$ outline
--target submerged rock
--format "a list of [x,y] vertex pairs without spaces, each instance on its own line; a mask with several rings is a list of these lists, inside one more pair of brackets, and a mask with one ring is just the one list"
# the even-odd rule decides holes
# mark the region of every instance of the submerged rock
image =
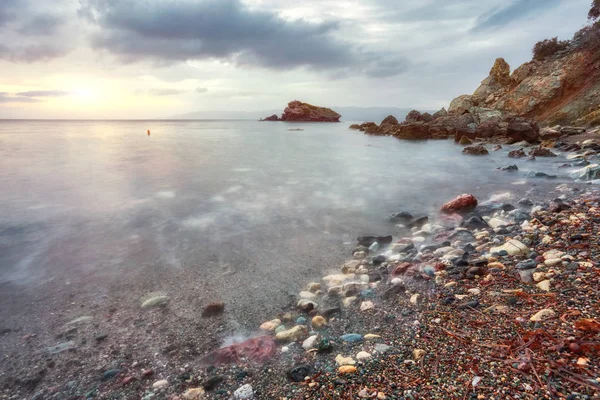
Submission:
[[203,318],[204,317],[210,317],[215,316],[224,312],[225,304],[222,302],[212,302],[205,307],[202,313]]
[[143,302],[141,306],[143,308],[148,308],[167,304],[169,301],[169,296],[160,295],[159,296],[155,296],[148,299],[144,301]]
[[267,335],[261,337],[253,338],[240,343],[234,344],[214,351],[203,358],[202,361],[207,364],[213,365],[238,363],[245,359],[254,362],[262,363],[270,359],[274,354],[276,349],[276,345],[273,339]]
[[462,152],[463,154],[470,155],[480,156],[485,155],[489,155],[488,151],[485,147],[480,145],[480,146],[465,147]]

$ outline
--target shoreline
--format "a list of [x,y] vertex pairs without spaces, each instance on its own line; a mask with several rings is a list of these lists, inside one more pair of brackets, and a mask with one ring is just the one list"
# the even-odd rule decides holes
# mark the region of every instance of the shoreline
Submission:
[[[225,322],[218,316],[200,320],[215,333],[213,337],[189,345],[177,343],[177,347],[169,350],[168,342],[178,342],[176,337],[164,337],[165,349],[157,348],[144,359],[122,357],[128,353],[118,348],[142,345],[143,336],[135,335],[128,337],[126,330],[121,329],[122,338],[108,347],[103,346],[102,331],[84,319],[74,319],[66,328],[55,326],[50,328],[59,334],[56,342],[67,343],[80,336],[93,337],[98,343],[90,349],[62,348],[46,348],[50,354],[39,354],[39,346],[33,346],[35,365],[19,382],[6,382],[3,375],[3,398],[9,399],[27,395],[38,400],[48,398],[143,398],[148,399],[231,398],[239,388],[249,383],[256,399],[289,398],[369,398],[448,398],[449,393],[456,393],[456,399],[473,394],[487,396],[506,396],[491,391],[492,383],[486,369],[490,366],[479,360],[474,367],[469,360],[473,351],[485,349],[495,352],[507,344],[490,340],[478,337],[479,332],[497,320],[513,316],[514,310],[518,310],[518,315],[524,322],[518,322],[523,330],[531,331],[528,320],[537,306],[544,306],[548,297],[538,294],[555,293],[559,301],[578,289],[577,285],[556,291],[563,284],[561,266],[567,271],[568,264],[552,267],[561,272],[551,277],[551,289],[548,293],[534,285],[516,281],[514,265],[528,258],[529,254],[505,260],[501,257],[476,268],[499,269],[473,279],[466,278],[449,280],[448,268],[437,265],[444,256],[467,245],[468,240],[458,244],[451,240],[452,249],[439,257],[433,254],[441,248],[423,252],[418,263],[413,258],[384,261],[389,265],[373,265],[372,257],[390,248],[384,246],[374,254],[359,255],[355,261],[342,267],[347,273],[353,269],[357,272],[349,282],[339,282],[343,287],[332,290],[321,281],[323,294],[313,285],[301,295],[305,297],[304,308],[310,300],[318,303],[317,309],[321,315],[325,308],[340,306],[341,314],[333,313],[325,317],[326,325],[315,331],[325,337],[333,346],[332,352],[328,354],[324,344],[321,352],[303,349],[302,345],[309,336],[313,315],[293,307],[284,309],[280,315],[265,315],[265,322],[277,317],[289,328],[296,326],[299,318],[303,328],[298,328],[299,340],[288,343],[277,343],[271,346],[271,339],[265,339],[260,348],[269,352],[268,361],[257,363],[248,362],[243,352],[237,352],[238,362],[221,366],[211,367],[210,354],[220,345],[219,335]],[[162,306],[158,304],[145,312],[152,322],[144,325],[148,329],[165,321],[169,312],[179,314],[175,321],[182,329],[193,330],[197,322],[192,315],[186,315],[191,309],[171,309],[169,303]],[[534,389],[540,383],[532,370],[505,368],[503,362],[495,361],[493,374],[506,374],[505,382],[517,376]],[[511,223],[509,233],[490,233],[490,241],[502,241],[514,236],[524,236],[522,224],[513,224],[507,211],[501,211],[496,217]],[[404,235],[394,236],[395,243],[403,237],[422,237],[432,244],[437,221],[430,215],[429,227],[418,229],[418,236],[407,230]],[[491,243],[483,236],[475,241],[468,263],[491,247],[502,243]],[[581,393],[590,396],[598,395],[598,390],[582,385],[575,385],[568,379],[555,377],[556,381],[573,391],[582,386]],[[450,384],[430,380],[433,371],[427,372],[430,364],[439,372],[448,367],[446,374],[451,377],[457,376]],[[21,344],[24,358],[20,363],[26,365],[29,357],[26,344],[36,340],[26,334],[16,340]],[[514,304],[501,304],[509,308],[506,314],[497,310],[487,311],[499,299],[505,300],[514,299]],[[561,321],[561,311],[555,306],[555,316],[539,325],[543,328],[559,329],[550,324]],[[586,367],[598,375],[598,358],[584,352],[580,356],[591,359]],[[296,378],[307,372],[311,379],[295,383],[288,372],[298,366]],[[596,263],[589,267],[575,269],[574,275],[596,273]],[[440,220],[443,230],[436,233],[441,234],[458,220],[452,218]],[[452,369],[455,353],[466,364],[459,370]],[[519,388],[523,396],[542,394],[523,386]],[[598,308],[592,309],[582,316],[598,320]],[[467,297],[443,305],[443,300],[456,295]],[[509,290],[522,290],[494,297],[489,292],[502,293],[503,288]],[[351,336],[347,344],[339,338],[346,334],[356,334],[362,337]],[[474,385],[468,386],[467,378],[472,380],[479,376],[483,378]],[[476,299],[480,302],[475,306],[457,307]],[[339,367],[356,367],[357,371],[347,368],[345,373],[338,373]],[[531,249],[542,245],[535,240],[531,239]],[[362,361],[355,359],[360,352],[367,352]],[[273,338],[274,332],[263,331],[264,337]],[[501,262],[505,268],[493,267],[488,264]],[[589,189],[585,184],[576,183],[571,186]],[[598,342],[597,336],[589,335],[589,342]],[[344,306],[344,300],[356,297],[350,304]],[[335,359],[339,353],[345,359],[337,363]],[[373,309],[369,304],[360,312],[361,305],[373,302]],[[108,310],[107,321],[113,320],[112,312]],[[364,339],[369,334],[381,336],[377,338]],[[569,337],[577,334],[577,330],[568,332]],[[2,335],[21,335],[10,331]],[[411,266],[399,267],[405,262],[410,262]],[[480,289],[478,295],[468,289]],[[555,196],[548,192],[548,202]],[[549,250],[554,243],[544,244]],[[492,275],[492,280],[484,281],[488,275]],[[570,216],[571,211],[565,210],[563,214]],[[481,357],[493,357],[485,352]],[[354,365],[349,361],[347,357],[353,357]],[[200,391],[206,391],[205,395],[199,396]],[[536,368],[537,375],[544,374]],[[575,338],[581,342],[581,334]],[[287,346],[288,352],[280,351]],[[74,375],[72,380],[65,375]],[[570,340],[566,347],[575,342]],[[518,210],[523,206],[515,204]],[[11,361],[4,359],[4,365]],[[334,293],[344,291],[343,295]],[[252,348],[256,357],[256,348]]]

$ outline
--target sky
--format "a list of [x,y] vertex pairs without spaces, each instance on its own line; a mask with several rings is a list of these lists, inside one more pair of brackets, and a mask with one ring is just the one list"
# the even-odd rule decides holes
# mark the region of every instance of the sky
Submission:
[[295,99],[323,106],[383,106],[432,110],[447,106],[454,97],[474,91],[486,76],[497,57],[504,57],[513,69],[531,59],[531,49],[537,41],[555,36],[567,40],[585,24],[591,0],[208,0],[0,0],[0,118],[161,118],[194,111],[228,110],[249,111],[283,109],[288,102]]

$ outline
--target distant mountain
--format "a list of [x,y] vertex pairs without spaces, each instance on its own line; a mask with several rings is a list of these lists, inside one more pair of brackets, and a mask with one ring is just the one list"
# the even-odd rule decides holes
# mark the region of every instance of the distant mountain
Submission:
[[[332,109],[342,115],[342,121],[363,122],[368,121],[379,122],[389,115],[395,116],[399,121],[403,121],[407,115],[412,109],[408,108],[388,107],[334,107]],[[204,111],[194,112],[172,116],[171,119],[227,119],[232,120],[236,119],[257,120],[274,114],[281,115],[284,109],[278,110],[252,111],[247,112],[243,111]],[[430,110],[420,110],[423,111],[432,111]]]

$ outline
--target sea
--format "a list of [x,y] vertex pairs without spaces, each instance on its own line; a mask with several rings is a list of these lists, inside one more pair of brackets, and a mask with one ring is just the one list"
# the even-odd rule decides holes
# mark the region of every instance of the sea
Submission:
[[[521,197],[541,195],[564,180],[558,167],[564,158],[531,160],[507,158],[508,146],[481,157],[461,155],[462,147],[449,140],[414,142],[371,136],[348,129],[349,123],[295,123],[219,120],[137,120],[133,121],[31,120],[0,120],[0,297],[5,315],[23,313],[22,302],[52,298],[63,287],[76,287],[100,303],[108,301],[118,291],[131,293],[132,303],[151,293],[175,295],[194,280],[198,289],[191,297],[221,300],[232,307],[229,317],[241,325],[261,319],[250,310],[283,307],[307,284],[338,268],[350,257],[358,234],[398,235],[388,216],[399,211],[434,216],[442,203],[462,193],[472,193],[483,202],[493,200],[515,204]],[[532,171],[560,175],[553,180],[528,177]],[[519,172],[509,173],[497,168],[518,164]]]

